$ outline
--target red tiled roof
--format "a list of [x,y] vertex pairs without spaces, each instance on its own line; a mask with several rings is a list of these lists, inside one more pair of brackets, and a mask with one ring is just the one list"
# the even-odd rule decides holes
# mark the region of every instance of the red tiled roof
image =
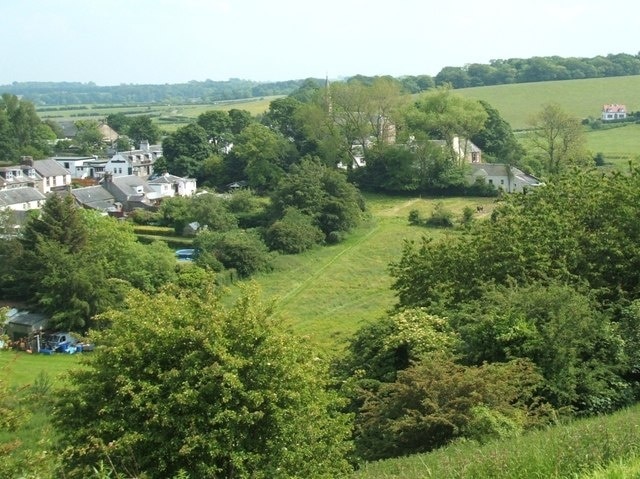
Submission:
[[625,105],[613,104],[605,104],[603,107],[603,111],[606,112],[615,113],[620,112],[624,112],[626,111],[626,107]]

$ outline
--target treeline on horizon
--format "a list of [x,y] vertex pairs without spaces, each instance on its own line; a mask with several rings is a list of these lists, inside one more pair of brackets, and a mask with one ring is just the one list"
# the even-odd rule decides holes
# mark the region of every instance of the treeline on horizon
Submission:
[[[226,81],[207,80],[176,84],[124,84],[113,86],[99,86],[92,82],[17,82],[0,87],[1,93],[8,93],[27,99],[39,107],[54,105],[164,103],[207,103],[279,95],[288,95],[306,83],[312,82],[318,85],[324,84],[324,79],[312,78],[274,82],[262,82],[233,78]],[[460,67],[446,66],[434,77],[427,75],[408,75],[397,78],[407,93],[418,93],[443,84],[449,84],[455,88],[462,88],[519,83],[595,78],[635,75],[640,74],[640,53],[635,55],[621,53],[589,58],[563,57],[555,56],[524,59],[491,60],[488,64],[473,63]],[[370,83],[375,77],[356,75],[346,80]]]

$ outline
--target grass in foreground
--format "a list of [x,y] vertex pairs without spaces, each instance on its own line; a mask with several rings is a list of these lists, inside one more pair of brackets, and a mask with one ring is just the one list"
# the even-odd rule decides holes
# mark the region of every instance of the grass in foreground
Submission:
[[473,478],[502,479],[577,478],[592,479],[640,477],[636,475],[618,476],[614,474],[637,474],[639,469],[638,456],[640,452],[640,405],[611,415],[579,420],[526,434],[518,438],[478,445],[470,442],[462,442],[430,453],[365,464],[353,477],[360,479],[389,479],[393,478],[416,479],[460,479]]

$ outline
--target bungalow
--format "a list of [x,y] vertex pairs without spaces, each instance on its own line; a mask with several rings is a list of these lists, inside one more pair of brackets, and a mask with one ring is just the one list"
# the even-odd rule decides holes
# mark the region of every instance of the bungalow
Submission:
[[484,181],[488,184],[494,185],[498,189],[508,193],[524,192],[529,189],[541,186],[545,184],[533,176],[527,174],[515,167],[504,164],[485,163],[483,164],[470,164],[470,173],[467,177],[468,184],[472,184],[479,180]]
[[602,121],[610,121],[622,119],[625,119],[627,115],[626,106],[621,104],[606,104],[603,105],[601,117]]

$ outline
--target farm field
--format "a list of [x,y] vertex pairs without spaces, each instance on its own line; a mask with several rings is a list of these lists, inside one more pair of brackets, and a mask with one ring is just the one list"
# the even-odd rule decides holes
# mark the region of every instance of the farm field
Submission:
[[278,96],[228,101],[220,101],[209,104],[162,104],[126,105],[96,105],[92,104],[54,107],[50,106],[42,107],[36,109],[41,119],[45,120],[49,119],[57,121],[65,120],[72,121],[87,119],[102,120],[110,114],[121,113],[128,115],[149,115],[165,132],[172,132],[180,126],[195,120],[201,113],[211,110],[222,110],[227,111],[234,108],[248,111],[254,116],[265,112],[268,108],[270,102]]
[[516,130],[528,128],[528,121],[531,115],[540,110],[546,103],[557,103],[565,110],[579,118],[599,118],[601,113],[602,105],[612,103],[625,104],[628,111],[636,111],[640,109],[640,98],[637,93],[640,89],[640,76],[625,76],[604,78],[527,83],[491,86],[461,89],[454,91],[464,96],[486,101],[499,111],[500,115]]
[[606,162],[612,164],[621,169],[627,169],[629,161],[633,161],[636,165],[640,159],[640,124],[626,124],[615,128],[599,130],[589,130],[586,136],[588,148],[595,153],[602,152]]

